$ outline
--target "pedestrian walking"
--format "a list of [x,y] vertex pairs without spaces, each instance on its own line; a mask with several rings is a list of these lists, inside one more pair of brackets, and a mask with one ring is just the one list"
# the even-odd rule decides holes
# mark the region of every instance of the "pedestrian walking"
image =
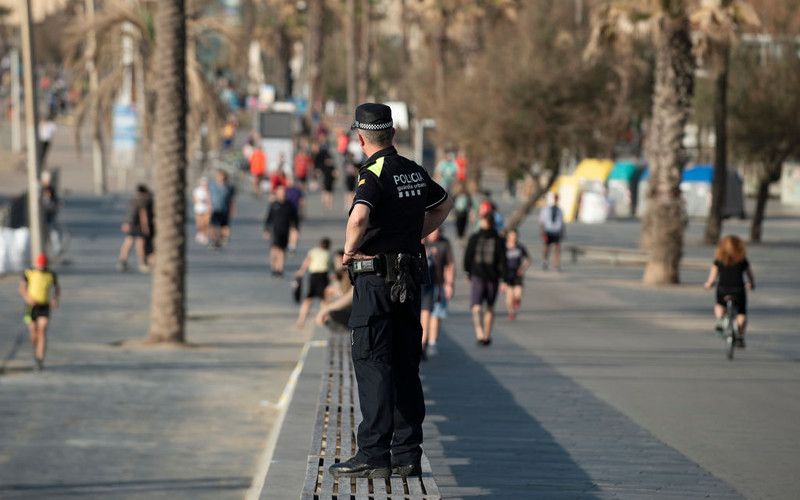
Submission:
[[195,240],[202,245],[207,245],[209,241],[208,232],[208,228],[211,215],[211,208],[208,177],[202,177],[197,186],[192,192],[192,203],[195,220],[196,232]]
[[456,218],[456,228],[458,239],[462,240],[466,233],[466,228],[469,220],[469,216],[472,200],[463,183],[458,183],[454,188],[453,194],[454,196],[454,210]]
[[354,137],[349,143],[344,154],[344,178],[345,184],[344,203],[345,211],[350,209],[355,193],[357,179],[359,167],[363,164],[365,157],[357,141]]
[[57,125],[55,121],[55,113],[49,113],[45,119],[39,123],[38,129],[38,133],[40,153],[40,163],[43,167],[46,163],[46,158],[52,141],[57,130]]
[[309,250],[301,266],[296,272],[295,277],[302,278],[307,271],[309,275],[309,283],[308,292],[306,297],[301,304],[296,326],[299,329],[303,328],[306,319],[311,306],[315,299],[319,299],[322,303],[326,302],[325,292],[330,280],[330,276],[333,272],[334,268],[333,258],[330,249],[331,240],[325,236],[320,242],[318,246]]
[[[495,230],[493,213],[488,213],[483,215],[480,221],[480,231],[470,237],[464,255],[464,269],[471,287],[470,302],[478,346],[488,346],[491,342],[491,334],[494,318],[494,306],[498,292],[498,284],[506,269],[506,262],[505,243]],[[482,309],[485,304],[485,309],[482,314]]]
[[425,357],[438,355],[438,347],[437,343],[441,320],[446,319],[448,315],[448,301],[452,298],[454,291],[455,265],[450,241],[442,235],[442,228],[438,227],[425,238],[425,248],[431,280],[431,284],[422,286],[421,313],[420,320],[423,330],[422,348]]
[[313,160],[311,156],[304,147],[301,147],[294,159],[294,179],[300,189],[305,192],[307,184],[307,180],[310,169],[313,164]]
[[[734,236],[726,236],[719,243],[715,251],[714,260],[704,287],[709,290],[717,281],[716,300],[714,307],[714,313],[716,320],[716,330],[721,333],[723,329],[722,318],[725,313],[726,302],[724,297],[733,295],[738,315],[736,319],[739,326],[739,338],[736,346],[743,349],[746,345],[744,339],[745,331],[747,324],[747,299],[746,290],[755,290],[754,275],[747,259],[745,245],[741,238]],[[745,274],[748,281],[744,281]]]
[[[60,290],[56,274],[48,268],[47,256],[42,253],[37,256],[35,262],[35,268],[25,270],[18,290],[26,304],[25,321],[29,329],[31,343],[33,348],[35,365],[34,370],[43,371],[46,351],[46,338],[49,319],[50,308],[57,308],[60,294]],[[50,296],[51,288],[53,292],[52,300]]]
[[518,242],[518,235],[517,231],[512,229],[506,232],[506,243],[505,247],[506,257],[506,269],[504,277],[504,283],[506,294],[506,303],[509,321],[515,321],[517,311],[520,307],[523,294],[523,285],[525,273],[530,264],[530,259],[526,247]]
[[424,168],[398,154],[392,143],[395,132],[390,108],[384,104],[366,103],[356,109],[354,126],[360,146],[368,158],[359,171],[359,181],[347,224],[344,261],[349,267],[354,283],[352,312],[350,318],[353,365],[357,381],[362,418],[357,435],[358,452],[352,458],[329,467],[334,477],[384,478],[394,473],[406,475],[420,475],[422,430],[425,408],[419,373],[422,334],[420,322],[420,287],[424,274],[425,259],[422,255],[420,241],[443,222],[453,207],[444,188],[431,180]]
[[213,251],[219,251],[220,248],[228,243],[231,234],[230,227],[230,219],[236,214],[236,210],[234,201],[235,195],[235,188],[228,183],[228,174],[223,170],[219,170],[216,175],[215,182],[209,185],[209,189],[212,211],[210,221],[211,237],[210,246]]
[[437,182],[439,182],[448,192],[450,191],[458,173],[458,167],[454,160],[456,159],[452,152],[447,152],[445,156],[436,166],[434,170],[434,176]]
[[121,246],[117,267],[117,271],[127,271],[128,267],[127,261],[131,250],[134,247],[138,262],[138,268],[141,273],[148,273],[150,269],[147,263],[146,244],[145,238],[151,234],[151,217],[148,213],[148,203],[151,203],[149,190],[145,184],[139,184],[135,196],[128,201],[126,220],[121,227],[122,232],[126,235]]
[[313,160],[316,176],[322,180],[322,188],[321,199],[323,207],[326,211],[330,211],[333,206],[333,199],[334,181],[337,174],[333,161],[329,153],[327,145],[315,141],[313,149],[314,153]]
[[293,205],[297,214],[297,219],[295,225],[290,228],[288,247],[290,254],[295,251],[299,238],[300,231],[299,227],[301,222],[305,216],[305,196],[302,189],[298,187],[293,179],[288,178],[286,183],[285,194],[286,199]]
[[541,210],[539,216],[539,221],[543,244],[542,270],[547,270],[549,266],[549,257],[550,247],[553,246],[553,263],[556,271],[560,271],[560,243],[565,235],[565,228],[563,212],[558,206],[558,194],[553,194],[548,196],[549,200],[549,205]]
[[251,177],[251,188],[254,196],[258,199],[261,195],[261,186],[267,171],[267,156],[257,141],[255,141],[252,146],[252,150],[248,158]]
[[226,121],[221,130],[222,143],[221,147],[222,151],[226,151],[232,148],[234,142],[236,130],[238,126],[238,121],[234,115],[231,112],[226,119]]
[[297,226],[297,212],[291,202],[286,199],[286,191],[284,186],[277,185],[274,195],[274,199],[270,204],[264,224],[264,239],[271,239],[270,258],[271,273],[273,278],[279,278],[283,276],[286,249],[289,242],[290,229]]

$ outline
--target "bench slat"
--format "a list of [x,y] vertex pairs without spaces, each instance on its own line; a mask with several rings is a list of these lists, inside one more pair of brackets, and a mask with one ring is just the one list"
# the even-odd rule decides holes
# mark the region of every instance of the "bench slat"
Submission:
[[317,490],[318,475],[319,469],[319,463],[320,459],[315,457],[309,457],[307,464],[307,470],[302,493],[302,500],[312,500]]
[[401,497],[405,497],[405,492],[403,478],[397,475],[393,475],[390,479],[391,493],[392,498]]
[[327,494],[332,494],[333,492],[334,479],[332,475],[328,470],[329,467],[335,463],[335,460],[331,458],[324,459],[322,474],[322,481],[320,489],[320,493],[324,492]]
[[418,497],[422,497],[424,495],[423,488],[421,480],[418,476],[407,476],[406,479],[406,483],[408,487],[409,495]]
[[369,488],[369,480],[365,478],[357,478],[356,481],[356,500],[366,500],[370,497]]
[[379,498],[378,495],[382,495],[385,498],[387,494],[386,480],[382,478],[372,479],[373,493],[375,495],[376,499]]

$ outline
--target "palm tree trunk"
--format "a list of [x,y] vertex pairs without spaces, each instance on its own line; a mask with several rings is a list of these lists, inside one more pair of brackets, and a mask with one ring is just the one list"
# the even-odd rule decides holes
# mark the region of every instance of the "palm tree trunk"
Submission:
[[656,42],[656,61],[652,119],[648,148],[648,157],[651,174],[647,189],[647,207],[642,223],[642,245],[649,251],[648,260],[642,280],[646,284],[660,284],[677,283],[679,278],[679,267],[682,251],[684,224],[684,209],[679,187],[686,156],[682,144],[684,126],[688,117],[693,87],[693,61],[688,21],[685,9],[681,8],[662,18]]
[[360,53],[358,63],[358,82],[357,101],[362,102],[366,99],[369,92],[370,74],[369,70],[370,68],[372,54],[371,45],[371,4],[370,0],[362,0],[361,5],[360,36]]
[[187,102],[186,97],[186,33],[184,0],[159,0],[156,21],[156,62],[157,107],[155,125],[157,170],[156,181],[155,213],[156,237],[155,242],[156,258],[153,280],[150,329],[146,342],[183,342],[185,338],[185,299],[186,241],[185,237],[186,207],[185,195],[187,158],[186,147]]
[[717,48],[718,54],[717,68],[715,78],[714,113],[715,140],[714,163],[714,174],[712,186],[712,200],[704,237],[704,243],[715,245],[719,240],[724,215],[727,179],[727,91],[729,56],[729,46],[725,45]]
[[322,62],[323,38],[324,4],[324,0],[310,0],[308,5],[308,33],[307,37],[308,49],[308,89],[309,99],[308,108],[309,116],[313,116],[316,104],[316,100],[320,98],[321,66]]
[[[98,100],[94,99],[92,104],[91,115],[91,119],[93,124],[92,145],[92,157],[94,194],[99,195],[104,194],[106,190],[105,173],[105,160],[103,144],[101,120],[99,116]],[[95,64],[96,58],[96,34],[94,29],[91,29],[87,35],[86,47],[86,51],[89,56],[89,63],[87,68],[89,75],[89,91],[91,95],[96,95],[99,85],[99,75]],[[86,15],[89,21],[93,23],[95,19],[95,4],[94,0],[85,0]]]
[[345,21],[346,65],[346,77],[348,114],[352,115],[357,105],[358,98],[357,91],[357,82],[356,73],[357,69],[356,38],[356,0],[347,0],[346,4]]

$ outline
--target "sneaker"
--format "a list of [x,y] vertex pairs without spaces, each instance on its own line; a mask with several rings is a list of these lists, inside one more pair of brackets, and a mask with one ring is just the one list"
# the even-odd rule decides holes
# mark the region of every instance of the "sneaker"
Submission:
[[520,307],[521,303],[520,299],[515,299],[513,303],[514,305],[514,309],[518,309]]
[[547,270],[549,266],[547,261],[543,261],[542,264],[542,270]]
[[35,359],[35,365],[33,371],[38,373],[44,371],[44,364],[43,360],[41,360]]
[[139,265],[138,268],[139,272],[143,274],[147,274],[150,273],[151,269],[149,266],[145,265]]
[[516,318],[516,314],[514,312],[510,312],[508,316],[508,320],[514,322]]
[[426,352],[427,356],[434,356],[438,355],[438,349],[437,344],[433,343],[427,346]]
[[739,348],[745,348],[746,346],[745,342],[744,337],[739,337],[737,340],[736,346]]
[[128,270],[128,267],[127,262],[123,261],[119,261],[116,266],[116,270],[120,272],[124,272]]

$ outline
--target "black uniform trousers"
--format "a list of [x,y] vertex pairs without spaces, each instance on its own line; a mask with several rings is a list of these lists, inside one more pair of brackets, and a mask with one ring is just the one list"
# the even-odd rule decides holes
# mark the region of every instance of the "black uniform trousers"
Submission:
[[421,457],[422,425],[425,414],[424,399],[419,374],[422,330],[419,318],[420,312],[419,284],[409,282],[409,298],[404,304],[392,303],[390,299],[391,286],[381,277],[371,274],[361,274],[355,278],[353,310],[350,317],[352,356],[363,420],[359,426],[357,438],[359,449],[356,459],[374,466],[389,466],[392,459],[399,464],[417,463]]

